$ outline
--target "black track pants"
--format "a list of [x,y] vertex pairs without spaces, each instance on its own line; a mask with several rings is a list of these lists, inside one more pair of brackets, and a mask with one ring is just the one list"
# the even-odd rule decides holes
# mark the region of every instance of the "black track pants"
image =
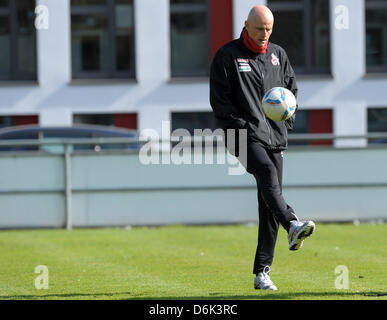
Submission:
[[271,266],[273,259],[275,246],[280,223],[288,232],[289,221],[297,219],[292,208],[285,202],[282,193],[282,181],[283,159],[281,151],[275,151],[267,150],[257,143],[250,143],[247,148],[247,171],[254,175],[257,182],[258,196],[258,214],[259,218],[258,239],[258,244],[255,257],[253,273],[256,274],[264,269],[265,266]]

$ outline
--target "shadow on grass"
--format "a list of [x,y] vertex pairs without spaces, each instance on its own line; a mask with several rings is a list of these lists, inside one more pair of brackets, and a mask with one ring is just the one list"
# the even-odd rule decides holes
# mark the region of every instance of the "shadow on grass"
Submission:
[[257,292],[257,294],[237,295],[233,296],[214,293],[203,296],[188,296],[180,297],[162,296],[154,297],[156,296],[127,297],[119,298],[120,295],[130,295],[134,293],[128,292],[102,293],[78,293],[56,294],[28,295],[6,295],[0,296],[0,300],[43,300],[47,299],[58,300],[70,299],[89,300],[93,300],[99,297],[106,297],[101,300],[108,300],[109,298],[120,300],[251,300],[279,300],[302,299],[310,300],[314,298],[319,299],[335,300],[337,298],[345,299],[347,298],[364,296],[364,297],[376,299],[379,297],[383,297],[387,296],[387,292],[346,292],[341,292],[277,292],[267,293]]
[[360,296],[363,296],[371,298],[376,298],[384,296],[387,296],[387,292],[291,292],[285,292],[283,293],[277,292],[263,294],[259,293],[255,294],[245,295],[228,296],[213,294],[206,296],[178,297],[139,297],[129,298],[128,300],[195,300],[246,300],[250,299],[257,300],[286,300],[305,297],[306,300],[310,300],[310,297],[322,298],[326,297],[328,301],[329,300],[333,300],[336,298],[334,297],[341,298]]

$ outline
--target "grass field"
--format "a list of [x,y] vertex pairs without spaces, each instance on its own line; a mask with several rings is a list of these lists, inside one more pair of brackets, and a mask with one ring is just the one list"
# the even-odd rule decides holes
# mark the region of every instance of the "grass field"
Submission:
[[[280,229],[271,276],[279,290],[275,292],[259,291],[253,289],[252,265],[256,247],[257,227],[244,225],[230,226],[173,226],[156,228],[106,229],[76,229],[70,232],[63,230],[0,230],[0,299],[147,299],[339,299],[387,299],[387,224],[361,224],[357,226],[350,224],[317,224],[315,233],[298,252],[289,251],[285,231]],[[349,289],[335,289],[335,268],[339,265],[345,265],[349,271]],[[33,272],[38,264],[47,266],[49,273],[49,289],[35,289],[35,278],[40,275]]]

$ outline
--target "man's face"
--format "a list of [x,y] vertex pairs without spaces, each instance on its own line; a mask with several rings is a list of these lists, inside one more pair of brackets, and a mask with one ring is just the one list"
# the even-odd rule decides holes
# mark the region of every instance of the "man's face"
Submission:
[[273,22],[270,20],[264,20],[264,21],[256,19],[253,19],[253,20],[245,22],[245,26],[249,35],[258,46],[264,46],[269,39],[270,35],[271,35],[273,26]]

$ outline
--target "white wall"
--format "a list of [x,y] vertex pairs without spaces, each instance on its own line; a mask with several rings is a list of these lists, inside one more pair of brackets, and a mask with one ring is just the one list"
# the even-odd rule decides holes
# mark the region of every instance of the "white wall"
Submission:
[[169,0],[134,0],[135,16],[135,27],[136,61],[136,76],[140,85],[146,82],[164,82],[168,80],[170,76],[170,54],[169,17]]
[[[364,0],[353,1],[349,0],[331,0],[330,13],[331,22],[332,66],[332,73],[336,90],[336,94],[346,91],[358,82],[362,82],[362,78],[366,71],[365,50],[365,15]],[[367,102],[354,98],[350,93],[336,98],[332,102],[334,109],[334,130],[337,135],[365,135],[367,132],[367,121],[366,114]],[[338,146],[365,145],[366,140],[337,140],[334,144]]]

